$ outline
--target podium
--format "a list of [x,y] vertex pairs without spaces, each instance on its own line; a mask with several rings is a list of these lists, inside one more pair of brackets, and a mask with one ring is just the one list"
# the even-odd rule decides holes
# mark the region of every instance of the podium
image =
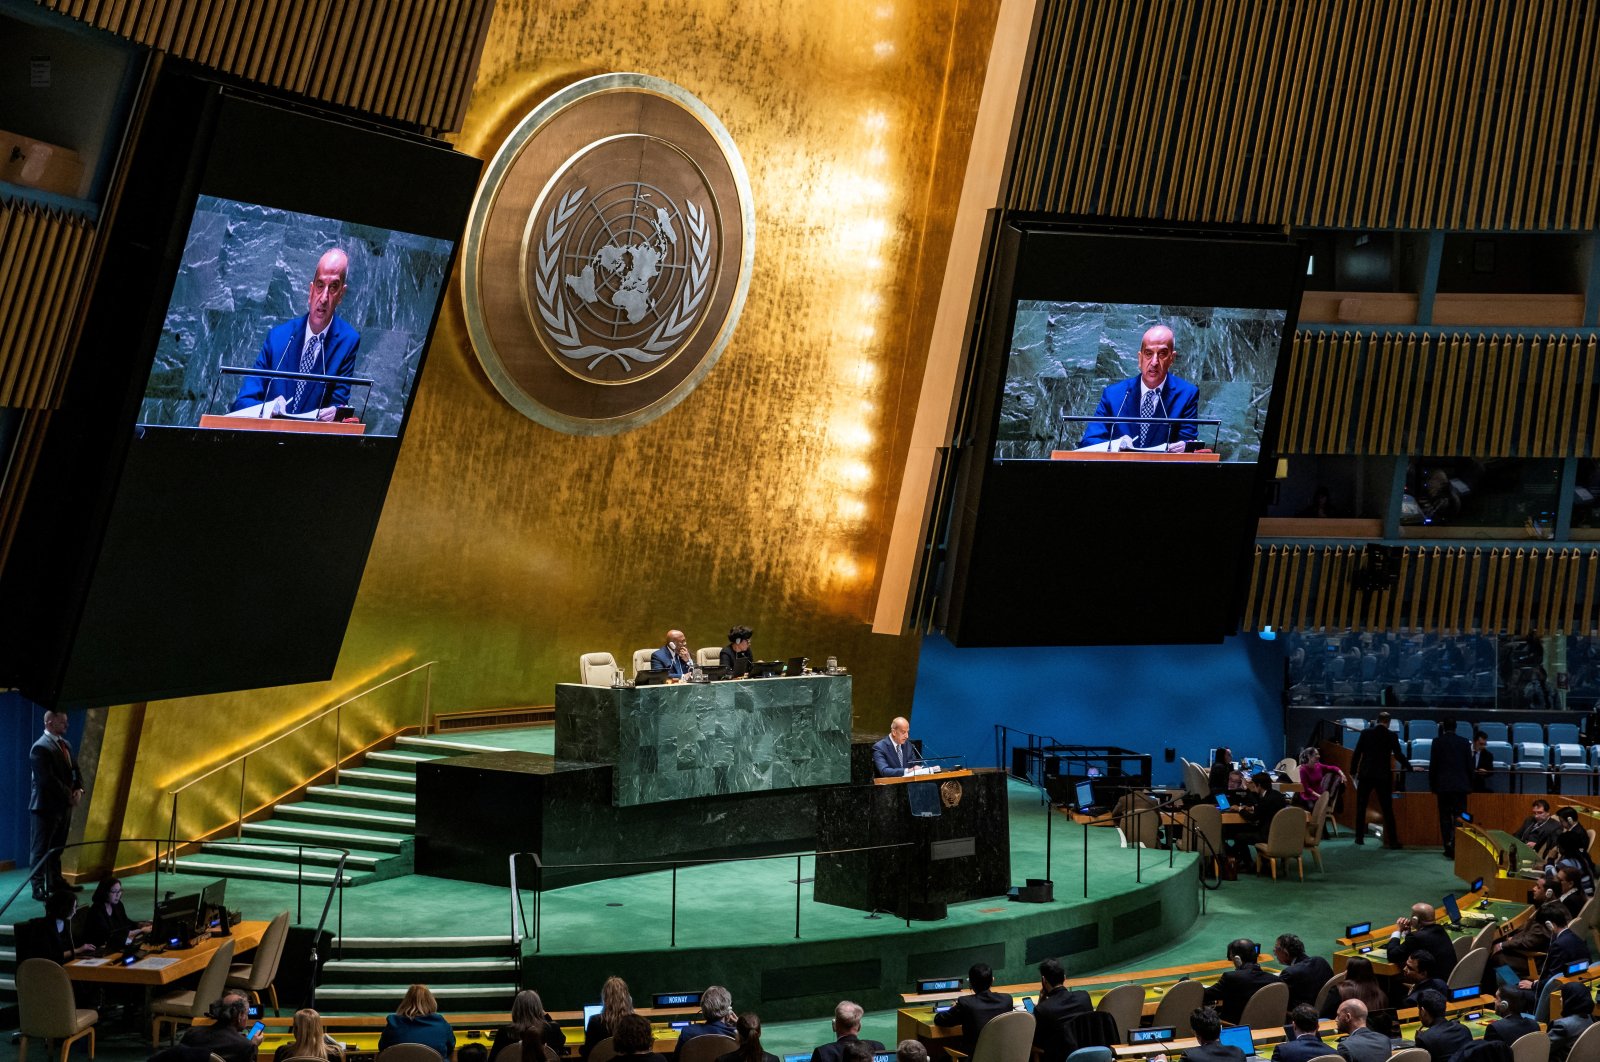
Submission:
[[869,784],[821,790],[818,802],[815,901],[861,910],[890,912],[926,920],[942,918],[948,903],[1005,895],[1010,885],[1009,814],[1005,772],[994,767],[907,778],[879,778]]

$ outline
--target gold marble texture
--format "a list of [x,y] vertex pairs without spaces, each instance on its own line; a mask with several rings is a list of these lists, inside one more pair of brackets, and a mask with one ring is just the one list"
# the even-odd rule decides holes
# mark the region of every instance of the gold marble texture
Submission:
[[[856,728],[876,732],[909,706],[919,639],[870,634],[872,598],[903,460],[999,0],[812,0],[806,3],[607,0],[567,5],[501,0],[493,18],[460,148],[486,160],[517,119],[553,87],[605,71],[639,71],[675,81],[707,103],[731,131],[749,170],[760,236],[746,308],[727,350],[703,384],[678,407],[640,429],[610,438],[563,435],[529,421],[495,393],[470,349],[457,297],[447,299],[333,681],[150,704],[136,726],[108,725],[107,743],[140,741],[141,753],[105,794],[127,793],[124,834],[166,828],[165,789],[356,690],[426,660],[438,660],[431,693],[435,710],[552,702],[555,682],[576,680],[579,653],[607,649],[627,668],[633,649],[660,645],[669,626],[684,630],[693,646],[721,645],[733,623],[754,626],[757,657],[835,656],[855,674]],[[327,737],[292,739],[278,763],[246,778],[246,804],[263,801],[328,752]],[[226,770],[185,796],[184,832],[202,830],[238,803],[239,775]],[[405,723],[413,706],[383,702],[358,714],[362,734]],[[120,821],[97,793],[91,823]]]

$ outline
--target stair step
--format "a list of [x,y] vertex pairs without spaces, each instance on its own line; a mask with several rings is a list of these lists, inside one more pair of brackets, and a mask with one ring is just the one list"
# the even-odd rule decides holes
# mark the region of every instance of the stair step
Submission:
[[340,772],[340,784],[355,784],[370,788],[392,789],[401,791],[414,792],[416,781],[414,768],[404,770],[369,766],[345,769]]
[[411,832],[415,830],[415,815],[395,812],[384,812],[346,806],[332,806],[320,803],[301,802],[291,804],[277,805],[274,816],[305,821],[331,823],[362,828],[389,827]]
[[[403,988],[417,979],[418,962],[414,959],[397,957],[390,959],[353,959],[331,960],[324,965],[322,985],[336,987],[341,984],[371,984],[384,983]],[[507,958],[449,959],[429,957],[427,961],[428,979],[430,986],[445,984],[480,985],[489,981],[516,982],[519,976],[519,965],[516,960]]]
[[415,938],[409,937],[343,937],[339,942],[341,958],[347,960],[396,959],[410,963],[413,969],[430,964],[436,956],[447,959],[485,958],[494,960],[515,959],[518,950],[508,935]]
[[385,851],[398,855],[408,837],[399,833],[389,833],[345,827],[333,828],[273,820],[261,822],[246,823],[243,828],[246,835],[278,841],[303,841],[308,844],[348,846],[369,851]]
[[[226,859],[245,859],[294,864],[301,852],[294,846],[255,844],[238,844],[209,842],[201,845],[201,854],[216,855]],[[381,861],[395,857],[395,853],[380,853],[353,850],[344,858],[347,871],[375,869]],[[321,848],[304,851],[304,862],[309,866],[313,865],[330,868],[338,864],[340,853]]]
[[413,736],[409,735],[398,738],[396,748],[402,748],[435,751],[448,755],[456,755],[466,752],[506,752],[505,747],[475,743],[464,738],[446,738],[427,736]]
[[[447,1010],[469,1006],[504,1010],[518,990],[518,984],[513,978],[502,982],[483,984],[449,984],[431,988],[433,995],[441,1001],[448,1001],[452,1007],[440,1008]],[[341,985],[324,982],[317,987],[318,1010],[330,1010],[335,1003],[370,1004],[362,1009],[379,1010],[390,1009],[404,994],[405,988],[399,984],[385,985]]]
[[[212,856],[201,855],[181,857],[176,861],[179,873],[188,873],[273,881],[292,882],[303,880],[307,884],[328,885],[335,881],[332,868],[306,867],[302,869],[292,864],[278,864],[254,861],[228,860]],[[344,885],[349,886],[371,877],[368,873],[347,869],[344,875]]]
[[457,754],[455,751],[437,754],[408,749],[394,749],[368,753],[364,759],[365,764],[392,768],[398,770],[414,770],[417,763],[426,762]]
[[342,784],[338,786],[316,785],[307,788],[308,797],[325,803],[342,804],[379,809],[408,810],[415,807],[416,799],[414,793],[404,793],[388,790]]

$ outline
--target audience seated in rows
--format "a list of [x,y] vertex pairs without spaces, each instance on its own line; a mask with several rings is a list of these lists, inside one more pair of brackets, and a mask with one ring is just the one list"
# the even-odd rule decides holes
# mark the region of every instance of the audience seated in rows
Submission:
[[1359,999],[1347,999],[1338,1006],[1335,1017],[1337,1031],[1343,1038],[1337,1049],[1337,1053],[1350,1062],[1385,1062],[1394,1051],[1393,1043],[1390,1037],[1371,1028],[1367,1025],[1368,1009]]
[[229,990],[209,1007],[208,1013],[213,1023],[209,1025],[192,1025],[185,1033],[181,1041],[184,1046],[205,1050],[220,1057],[226,1062],[256,1062],[257,1050],[264,1034],[258,1031],[253,1037],[245,1033],[254,1024],[248,1013],[249,1005],[248,996],[243,990]]
[[941,1027],[960,1027],[961,1033],[957,1049],[970,1056],[982,1029],[993,1018],[1014,1009],[1010,994],[993,992],[993,972],[988,964],[979,962],[969,969],[968,980],[971,993],[958,997],[949,1009],[935,1015],[935,1024]]
[[913,1039],[904,1039],[898,1044],[896,1050],[896,1062],[929,1062],[929,1056],[926,1048],[920,1041]]
[[580,1057],[586,1060],[593,1047],[599,1042],[615,1035],[622,1017],[634,1013],[630,990],[625,981],[621,977],[613,976],[604,981],[601,991],[601,1012],[590,1019],[585,1028],[584,1042],[580,1050]]
[[[738,1046],[733,1050],[718,1057],[716,1062],[778,1062],[776,1056],[764,1051],[761,1044],[761,1021],[757,1014],[750,1012],[738,1015],[734,1025]],[[925,1052],[922,1061],[926,1062]]]
[[653,1050],[653,1032],[649,1020],[636,1013],[628,1013],[619,1019],[613,1038],[615,1057],[640,1059],[646,1062],[666,1062],[661,1056]]
[[832,1026],[836,1037],[835,1041],[815,1047],[810,1062],[846,1062],[848,1049],[857,1045],[863,1045],[869,1054],[885,1052],[885,1046],[876,1040],[861,1040],[859,1033],[864,1011],[858,1004],[850,1001],[842,1001],[836,1006]]
[[1228,945],[1227,956],[1233,963],[1234,968],[1223,973],[1215,984],[1206,988],[1203,1001],[1209,1006],[1220,1004],[1216,1009],[1223,1021],[1237,1023],[1248,1000],[1259,988],[1278,981],[1278,977],[1263,970],[1259,964],[1259,945],[1247,938],[1237,938]]
[[1594,1000],[1587,985],[1580,982],[1567,982],[1561,986],[1560,995],[1562,1016],[1551,1023],[1548,1032],[1550,1043],[1550,1062],[1565,1062],[1573,1044],[1578,1038],[1594,1021],[1593,1014]]
[[1428,988],[1418,994],[1417,1003],[1421,1028],[1416,1037],[1416,1046],[1427,1050],[1432,1062],[1448,1062],[1460,1049],[1473,1042],[1474,1038],[1472,1032],[1459,1022],[1447,1017],[1446,995]]
[[1289,987],[1289,1007],[1313,1004],[1320,989],[1335,974],[1329,962],[1320,956],[1309,955],[1301,938],[1297,934],[1285,933],[1276,938],[1273,955],[1282,968],[1278,978]]
[[1541,798],[1533,801],[1529,815],[1514,833],[1517,838],[1539,851],[1543,852],[1550,848],[1560,827],[1552,815],[1548,801]]
[[396,1012],[388,1016],[385,1027],[379,1038],[379,1050],[401,1043],[418,1043],[432,1048],[448,1061],[455,1047],[454,1031],[444,1017],[438,1013],[437,1000],[429,988],[420,984],[412,984]]
[[1034,1045],[1041,1053],[1039,1062],[1063,1062],[1078,1046],[1071,1027],[1075,1018],[1094,1012],[1094,1004],[1087,992],[1064,987],[1065,971],[1057,959],[1045,959],[1039,966],[1041,989],[1034,1011],[1035,1023]]
[[[1406,958],[1400,974],[1401,987],[1396,994],[1404,993],[1401,1005],[1408,1007],[1420,1006],[1420,997],[1424,992],[1434,991],[1446,996],[1449,991],[1446,981],[1437,976],[1439,970],[1439,961],[1431,951],[1420,948],[1412,951]],[[1446,955],[1453,959],[1454,950],[1452,945]]]
[[1427,950],[1436,959],[1454,954],[1453,942],[1444,928],[1438,925],[1435,908],[1428,903],[1416,903],[1411,909],[1410,915],[1399,918],[1386,949],[1386,956],[1389,962],[1398,967],[1403,967],[1408,956],[1418,950]]
[[1553,978],[1562,975],[1567,967],[1573,963],[1590,958],[1588,944],[1569,928],[1570,917],[1566,907],[1559,902],[1548,902],[1538,909],[1534,916],[1545,923],[1550,936],[1550,944],[1537,979],[1523,979],[1518,986],[1527,989],[1541,989]]
[[541,1051],[530,1054],[525,1046],[523,1053],[524,1062],[540,1062],[543,1046],[548,1046],[559,1055],[565,1054],[566,1037],[559,1025],[547,1012],[538,993],[530,988],[517,993],[512,1002],[509,1024],[495,1031],[487,1062],[493,1062],[506,1047],[513,1043],[524,1044],[528,1034],[534,1035],[541,1046]]
[[1293,1007],[1288,1014],[1296,1036],[1277,1047],[1272,1056],[1274,1062],[1308,1062],[1312,1059],[1332,1053],[1333,1049],[1320,1038],[1319,1032],[1320,1018],[1316,1010],[1309,1004],[1302,1004]]
[[1389,1005],[1388,995],[1378,978],[1370,960],[1364,956],[1358,955],[1348,958],[1345,971],[1346,979],[1338,985],[1339,996],[1327,1008],[1329,1015],[1333,1014],[1339,1003],[1347,999],[1358,999],[1366,1009],[1366,1016],[1369,1020],[1372,1012],[1385,1010]]
[[1204,1006],[1192,1012],[1191,1023],[1198,1046],[1184,1052],[1185,1062],[1244,1062],[1245,1056],[1240,1048],[1219,1043],[1219,1038],[1222,1021],[1212,1007]]
[[719,1035],[734,1038],[736,1034],[731,994],[727,988],[719,985],[711,985],[703,991],[701,1001],[702,1021],[685,1026],[679,1033],[673,1058],[680,1058],[684,1046],[695,1038],[705,1035]]
[[1536,1000],[1530,991],[1519,988],[1503,985],[1497,990],[1495,1011],[1500,1017],[1486,1026],[1483,1037],[1487,1040],[1497,1040],[1510,1046],[1524,1034],[1540,1031],[1540,1024],[1532,1018]]
[[340,1062],[344,1057],[342,1046],[327,1036],[320,1014],[315,1009],[305,1008],[295,1012],[291,1026],[292,1040],[279,1046],[274,1053],[274,1062],[285,1062],[289,1059],[322,1059],[326,1062]]

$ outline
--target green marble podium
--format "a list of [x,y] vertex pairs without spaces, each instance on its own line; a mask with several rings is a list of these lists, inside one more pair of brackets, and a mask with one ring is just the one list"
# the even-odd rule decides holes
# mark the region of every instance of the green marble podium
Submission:
[[613,801],[619,807],[742,793],[752,793],[850,782],[852,677],[818,675],[620,689],[574,684],[557,684],[555,754],[561,760],[614,765]]

